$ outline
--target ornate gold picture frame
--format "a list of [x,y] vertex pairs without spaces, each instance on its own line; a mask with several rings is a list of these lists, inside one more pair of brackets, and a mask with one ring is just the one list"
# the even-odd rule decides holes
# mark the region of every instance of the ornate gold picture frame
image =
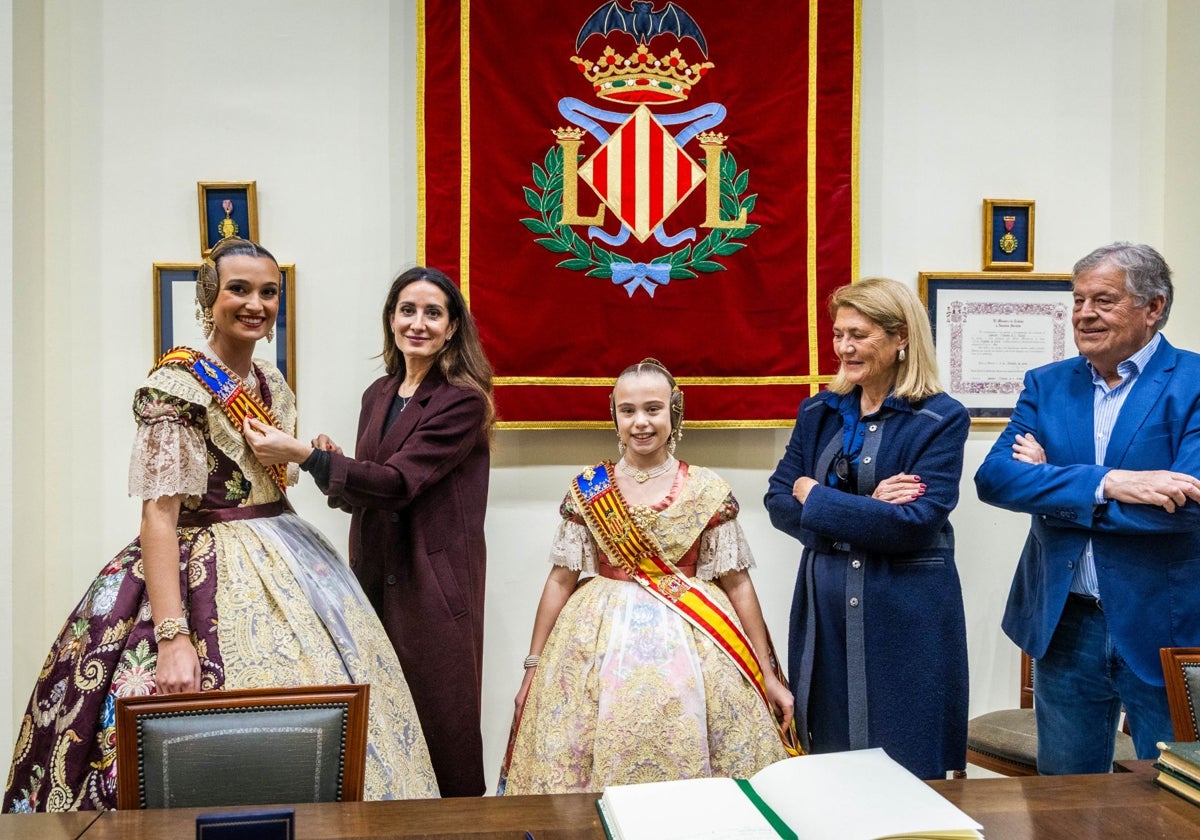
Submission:
[[983,270],[988,271],[1032,271],[1034,266],[1034,218],[1035,204],[1034,200],[1012,199],[985,199],[983,201]]
[[1072,282],[1070,274],[994,273],[920,272],[917,292],[925,305],[933,332],[939,377],[947,393],[963,403],[971,417],[973,426],[1004,426],[1009,420],[1023,386],[1025,373],[1032,368],[1076,355],[1071,319],[1073,304]]
[[198,192],[201,256],[206,257],[219,240],[233,235],[257,242],[259,237],[256,189],[256,182],[213,181],[197,183]]

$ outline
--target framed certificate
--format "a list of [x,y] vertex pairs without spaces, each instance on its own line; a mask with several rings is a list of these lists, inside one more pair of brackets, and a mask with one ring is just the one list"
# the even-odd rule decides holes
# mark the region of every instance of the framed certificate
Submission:
[[927,309],[933,333],[940,377],[944,389],[967,407],[974,425],[1003,425],[1011,415],[1022,387],[1026,370],[1077,355],[1071,322],[1073,303],[1071,275],[1020,273],[1004,276],[993,273],[958,273],[920,272],[918,292]]
[[[196,263],[155,263],[153,267],[154,329],[154,361],[170,349],[181,345],[196,348],[202,347],[206,340],[196,317],[196,280],[200,265]],[[293,264],[280,265],[282,285],[273,343],[261,342],[257,347],[259,354],[269,357],[284,375],[290,387],[295,391],[295,269]]]

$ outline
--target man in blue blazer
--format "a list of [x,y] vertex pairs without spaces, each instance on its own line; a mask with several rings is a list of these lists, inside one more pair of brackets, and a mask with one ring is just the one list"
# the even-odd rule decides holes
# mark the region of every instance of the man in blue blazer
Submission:
[[1093,251],[1074,265],[1072,326],[1080,356],[1029,371],[1011,420],[974,477],[980,499],[991,504],[1032,515],[1031,528],[1015,574],[1002,625],[1008,636],[1034,658],[1039,772],[1043,774],[1106,772],[1111,769],[1119,711],[1125,708],[1139,758],[1156,757],[1156,741],[1173,739],[1158,648],[1200,644],[1200,355],[1174,348],[1161,335],[1173,298],[1170,270],[1161,256],[1149,246],[1117,243]]

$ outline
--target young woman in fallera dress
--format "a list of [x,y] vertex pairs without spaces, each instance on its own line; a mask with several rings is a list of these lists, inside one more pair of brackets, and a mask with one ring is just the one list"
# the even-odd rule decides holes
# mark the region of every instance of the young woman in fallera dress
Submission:
[[243,438],[243,414],[290,431],[295,428],[296,400],[278,368],[252,356],[256,342],[272,332],[279,306],[280,272],[275,260],[261,245],[229,238],[218,244],[198,273],[197,297],[209,342],[197,349],[177,348],[163,358],[135,394],[132,408],[137,427],[129,478],[130,493],[143,499],[140,536],[104,567],[70,615],[46,659],[20,728],[2,808],[16,812],[115,808],[116,795],[114,706],[119,696],[248,687],[361,682],[371,684],[367,799],[431,797],[438,793],[425,742],[400,665],[381,624],[349,568],[320,533],[290,510],[284,491],[293,478],[286,469],[265,467],[254,457]]

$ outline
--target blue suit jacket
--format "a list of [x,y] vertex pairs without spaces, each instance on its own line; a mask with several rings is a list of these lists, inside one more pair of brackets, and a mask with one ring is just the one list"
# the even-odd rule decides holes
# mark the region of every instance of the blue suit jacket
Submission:
[[[1083,356],[1030,370],[1011,420],[974,476],[979,496],[985,502],[1033,516],[1030,531],[1013,581],[1002,625],[1007,635],[1035,659],[1044,656],[1065,604],[1074,572],[1089,537],[1092,541],[1100,594],[1111,637],[1123,658],[1144,681],[1163,685],[1159,646],[1200,645],[1200,504],[1190,501],[1171,514],[1156,506],[1111,501],[1096,506],[1095,491],[1109,469],[1172,470],[1200,477],[1200,355],[1174,348],[1164,339],[1132,388],[1113,429],[1103,466],[1095,465],[1092,376]],[[1011,447],[1016,434],[1032,432],[1046,452],[1047,464],[1032,465],[1013,460]]]

